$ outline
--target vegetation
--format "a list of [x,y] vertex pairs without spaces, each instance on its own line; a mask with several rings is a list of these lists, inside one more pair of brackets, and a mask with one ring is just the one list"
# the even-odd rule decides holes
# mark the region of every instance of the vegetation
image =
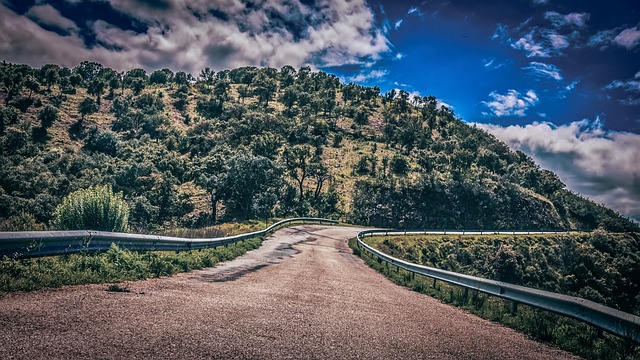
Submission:
[[640,314],[640,233],[613,234],[600,231],[590,233],[570,234],[518,235],[429,235],[399,237],[366,237],[367,243],[388,254],[418,264],[466,274],[584,298],[630,313]]
[[[82,254],[83,253],[28,259],[13,259],[5,258],[0,260],[0,292],[17,291],[29,291],[45,288],[59,287],[65,285],[116,283],[172,275],[179,272],[184,272],[213,266],[219,262],[232,259],[258,247],[261,243],[261,239],[255,238],[222,247],[209,249],[175,252],[137,252],[119,248],[114,244],[106,252]],[[124,291],[117,285],[111,285],[109,291]]]
[[129,209],[127,203],[123,199],[121,193],[114,194],[110,186],[93,186],[86,189],[77,190],[65,197],[62,203],[54,210],[54,228],[62,230],[97,230],[119,232],[127,232]]
[[435,97],[412,98],[404,91],[381,94],[379,89],[341,83],[334,75],[286,66],[279,69],[246,67],[216,72],[206,68],[197,77],[164,69],[148,74],[140,68],[121,73],[87,60],[72,69],[48,64],[40,68],[2,63],[0,69],[0,228],[9,229],[18,217],[32,216],[34,228],[55,228],[62,225],[56,221],[55,210],[69,193],[92,186],[110,186],[129,205],[129,225],[133,231],[155,231],[177,227],[200,227],[228,221],[301,215],[332,217],[372,226],[403,227],[593,229],[599,227],[614,231],[638,230],[638,225],[612,211],[568,191],[553,173],[541,169],[525,154],[513,151],[490,135],[463,122],[445,107],[437,108]]
[[[72,69],[49,64],[41,67],[0,63],[0,230],[5,231],[86,228],[168,233],[178,236],[197,233],[217,233],[216,223],[295,216],[332,217],[363,225],[403,228],[551,229],[602,229],[615,232],[640,231],[638,224],[567,189],[554,173],[540,168],[524,153],[512,150],[491,135],[458,119],[452,110],[438,106],[435,96],[411,97],[407,92],[393,90],[381,95],[380,88],[341,83],[334,75],[286,66],[280,69],[247,67],[218,71],[204,68],[198,76],[162,69],[150,73],[136,68],[122,73],[87,60]],[[386,250],[419,262],[586,297],[628,311],[638,311],[638,235],[612,235],[599,232],[574,238],[496,238],[487,242],[476,239],[419,240],[415,244],[389,243]],[[164,275],[214,264],[260,244],[257,239],[223,249],[173,253],[136,253],[114,247],[103,253],[0,261],[0,292],[93,282],[116,282]],[[518,310],[530,318],[513,322],[538,327],[537,336],[558,332],[537,321],[547,316]],[[594,354],[610,357],[589,334],[582,336],[561,335],[577,347],[595,344]],[[469,299],[465,294],[464,303],[479,309],[492,309],[480,294]],[[424,283],[410,281],[410,286],[426,290]],[[507,321],[511,314],[490,310]],[[563,329],[564,320],[550,319]],[[458,292],[446,290],[440,297]],[[84,207],[85,200],[96,204]]]
[[[496,321],[525,333],[537,340],[544,341],[588,359],[640,359],[640,349],[631,342],[606,333],[601,334],[591,326],[579,321],[520,304],[515,309],[511,302],[489,295],[440,282],[396,268],[378,260],[366,252],[361,252],[356,245],[356,240],[352,239],[349,244],[355,253],[363,258],[367,264],[397,283],[436,298],[445,303],[453,305],[492,321]],[[510,267],[517,267],[518,261],[510,261],[512,253],[517,258],[524,255],[510,247],[519,241],[509,241],[509,237],[495,237],[481,239],[477,237],[448,238],[427,236],[429,237],[399,237],[366,237],[366,242],[387,253],[397,255],[403,254],[405,259],[419,263],[415,256],[422,257],[423,253],[435,254],[431,259],[429,254],[423,263],[480,276],[483,272],[496,273],[508,276],[505,270]],[[524,239],[525,243],[537,243],[540,247],[532,253],[535,258],[547,242],[554,242],[553,237],[541,236],[534,236]],[[468,264],[468,261],[459,261],[458,254],[467,254],[480,269]],[[567,278],[572,279],[576,277],[589,278],[581,273],[582,269],[578,267]],[[575,241],[588,241],[589,235],[585,234]],[[638,293],[636,289],[624,293],[622,297]],[[628,309],[632,307],[620,302],[618,308]],[[586,258],[571,263],[590,263]],[[555,271],[550,269],[541,276],[549,275]],[[532,260],[539,266],[542,262],[542,258],[538,258],[539,262]],[[580,250],[586,251],[589,246],[583,247],[579,245]],[[607,281],[601,278],[593,281],[602,282]],[[615,242],[617,234],[609,240]],[[532,271],[529,275],[538,275]],[[521,248],[527,245],[517,246]]]

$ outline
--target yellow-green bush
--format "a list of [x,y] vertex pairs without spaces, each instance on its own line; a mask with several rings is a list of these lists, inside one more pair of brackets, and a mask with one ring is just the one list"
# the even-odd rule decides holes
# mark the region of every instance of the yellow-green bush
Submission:
[[127,231],[129,210],[128,206],[124,200],[121,193],[114,193],[109,185],[97,186],[79,190],[70,193],[56,209],[54,213],[54,228],[62,230],[99,230],[106,231],[123,232]]

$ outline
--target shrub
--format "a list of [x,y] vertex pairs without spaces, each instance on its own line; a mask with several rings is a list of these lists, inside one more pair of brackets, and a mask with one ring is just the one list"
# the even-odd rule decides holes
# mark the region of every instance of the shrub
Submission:
[[115,155],[118,149],[118,145],[117,134],[109,130],[101,131],[96,128],[92,128],[87,138],[85,138],[85,143],[84,148],[91,151],[96,151],[104,153],[110,155]]
[[409,170],[409,165],[407,161],[404,157],[398,155],[394,155],[391,159],[389,164],[390,166],[391,171],[396,174],[405,175]]
[[40,120],[42,128],[48,128],[52,126],[54,122],[58,120],[59,116],[58,115],[58,110],[54,107],[50,105],[48,105],[42,109],[38,114],[38,119]]
[[122,193],[113,193],[111,186],[102,186],[90,187],[87,189],[82,189],[69,194],[57,208],[54,213],[54,227],[61,230],[74,230],[87,229],[107,231],[122,232],[127,231],[129,210],[127,205],[122,196]]
[[24,212],[12,216],[0,222],[0,231],[40,231],[45,230],[45,225],[38,223],[36,219],[32,214]]

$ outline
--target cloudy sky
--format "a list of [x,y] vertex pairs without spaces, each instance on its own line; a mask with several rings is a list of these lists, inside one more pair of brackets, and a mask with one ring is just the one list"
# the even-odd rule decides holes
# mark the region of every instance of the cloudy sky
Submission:
[[150,71],[165,67],[197,73],[206,66],[218,70],[248,65],[261,66],[305,65],[336,74],[346,81],[380,87],[384,93],[394,87],[418,95],[434,95],[450,106],[461,119],[479,125],[513,147],[527,152],[544,167],[557,172],[570,188],[635,219],[640,220],[640,6],[631,1],[493,0],[489,1],[305,0],[0,0],[0,60],[37,66],[52,62],[72,68],[83,60],[94,60],[119,70],[141,67]]

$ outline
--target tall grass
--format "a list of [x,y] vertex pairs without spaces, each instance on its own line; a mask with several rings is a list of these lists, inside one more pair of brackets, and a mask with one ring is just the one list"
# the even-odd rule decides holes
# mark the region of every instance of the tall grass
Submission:
[[387,263],[381,262],[366,251],[362,251],[357,247],[355,239],[350,239],[349,244],[355,254],[361,257],[368,265],[399,285],[405,286],[413,290],[433,297],[444,303],[454,305],[481,317],[510,327],[526,334],[534,339],[549,343],[562,349],[588,359],[640,359],[640,349],[631,342],[606,333],[601,335],[596,329],[582,322],[527,306],[521,304],[515,309],[510,301],[505,300],[475,291],[441,282],[434,282],[432,278],[416,275]]
[[86,189],[81,189],[71,193],[63,199],[63,202],[55,209],[54,216],[54,228],[61,230],[98,230],[118,232],[126,232],[128,227],[128,217],[129,211],[128,206],[123,197],[122,193],[114,193],[109,185],[104,186],[92,186]]

